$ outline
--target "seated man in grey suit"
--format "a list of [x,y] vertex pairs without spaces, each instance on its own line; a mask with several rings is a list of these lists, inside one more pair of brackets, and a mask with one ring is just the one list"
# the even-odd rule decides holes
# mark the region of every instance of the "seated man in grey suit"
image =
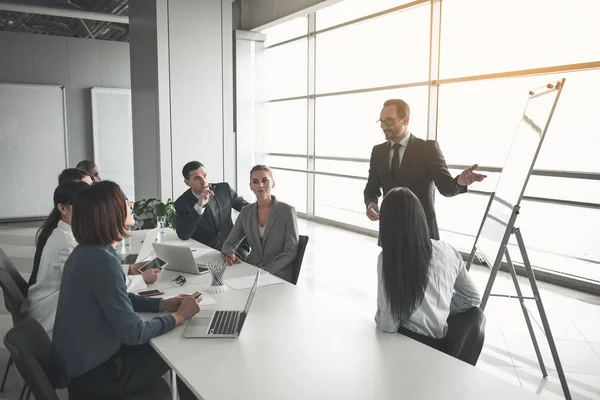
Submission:
[[[213,184],[209,184],[206,171],[203,165],[197,161],[191,161],[184,166],[182,172],[185,184],[191,188],[183,193],[174,203],[176,214],[176,233],[181,240],[193,239],[217,250],[221,250],[223,243],[230,233],[233,226],[231,214],[231,208],[239,211],[249,203],[240,196],[225,182]],[[250,251],[248,243],[237,243],[240,247],[236,249],[241,258],[245,259]]]
[[293,276],[292,263],[296,255],[299,241],[296,214],[294,207],[279,201],[271,194],[271,190],[275,185],[271,169],[264,165],[258,165],[253,167],[250,173],[251,180],[250,187],[257,197],[257,202],[247,206],[242,209],[230,234],[222,248],[225,260],[230,265],[239,261],[239,254],[234,250],[245,237],[253,249],[246,261],[279,277],[290,282]]

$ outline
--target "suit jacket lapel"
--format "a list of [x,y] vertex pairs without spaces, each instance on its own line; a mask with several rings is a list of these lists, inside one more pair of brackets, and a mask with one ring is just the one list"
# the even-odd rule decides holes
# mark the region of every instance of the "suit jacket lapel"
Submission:
[[250,234],[257,239],[252,242],[256,242],[258,248],[255,250],[262,256],[262,245],[259,232],[258,225],[258,214],[257,207],[259,206],[255,203],[251,205],[249,221],[250,227],[249,225]]
[[400,178],[403,184],[406,180],[406,177],[410,175],[412,168],[413,160],[416,155],[416,152],[414,140],[415,140],[413,135],[411,135],[408,143],[403,155],[401,164],[400,165]]
[[264,234],[263,241],[265,241],[273,225],[278,217],[279,208],[279,204],[276,198],[273,195],[274,201],[273,207],[272,209],[268,219]]
[[382,167],[382,171],[384,171],[384,175],[380,178],[383,182],[384,179],[387,180],[395,181],[390,169],[389,150],[390,152],[389,142],[386,142],[380,145],[379,153],[378,157],[380,160]]

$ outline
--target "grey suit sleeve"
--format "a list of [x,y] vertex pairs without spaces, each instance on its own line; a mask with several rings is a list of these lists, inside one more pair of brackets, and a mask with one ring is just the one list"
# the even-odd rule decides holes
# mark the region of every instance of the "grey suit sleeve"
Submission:
[[179,202],[175,202],[174,206],[176,211],[176,232],[178,236],[181,240],[187,240],[191,238],[195,231],[203,216],[196,211],[192,206],[188,206]]
[[466,192],[467,190],[466,186],[458,185],[457,178],[452,177],[449,172],[443,155],[437,141],[433,141],[432,168],[432,173],[435,184],[441,194],[447,197],[455,196],[455,195]]
[[238,216],[234,225],[231,231],[226,240],[222,246],[221,251],[224,254],[236,253],[237,249],[241,243],[246,237],[246,232],[244,231],[243,224],[244,220],[248,217],[248,213],[242,210]]
[[269,264],[264,266],[264,269],[269,271],[272,274],[276,274],[291,264],[295,257],[297,252],[299,239],[296,213],[295,208],[291,207],[285,211],[284,247],[283,252],[277,255]]
[[377,146],[373,147],[373,148],[370,160],[370,165],[369,169],[368,180],[364,190],[364,200],[366,207],[370,202],[378,203],[378,199],[381,195],[381,185],[379,177],[375,168],[376,158],[375,154]]

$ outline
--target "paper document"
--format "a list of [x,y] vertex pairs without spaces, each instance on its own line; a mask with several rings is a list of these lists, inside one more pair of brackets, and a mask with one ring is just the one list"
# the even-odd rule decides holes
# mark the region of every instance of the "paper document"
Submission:
[[[203,292],[202,293],[201,295],[202,299],[200,305],[204,306],[207,305],[216,304],[217,302],[214,298],[207,294]],[[163,299],[167,299],[170,298],[175,297],[179,294],[176,294],[172,295],[162,296]]]
[[[236,278],[226,279],[225,282],[227,285],[236,290],[249,289],[253,286],[256,276],[255,274],[250,276]],[[283,283],[284,281],[277,277],[271,274],[265,273],[261,273],[259,280],[259,287],[264,286]]]

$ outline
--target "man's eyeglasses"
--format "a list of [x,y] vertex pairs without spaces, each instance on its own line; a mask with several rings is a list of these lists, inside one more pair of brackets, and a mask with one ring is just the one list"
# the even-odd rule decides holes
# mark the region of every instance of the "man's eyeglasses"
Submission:
[[395,121],[402,118],[399,117],[395,117],[397,118],[390,118],[380,119],[375,122],[378,124],[383,124],[389,127],[393,125],[394,121]]

